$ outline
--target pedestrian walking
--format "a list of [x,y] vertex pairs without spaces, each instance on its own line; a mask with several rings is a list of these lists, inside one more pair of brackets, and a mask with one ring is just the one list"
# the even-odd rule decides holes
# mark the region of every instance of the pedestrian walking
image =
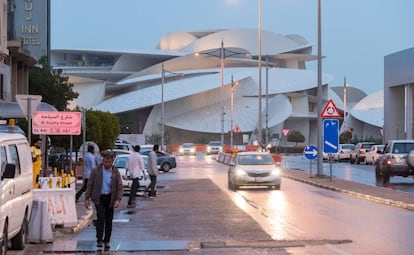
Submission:
[[96,229],[97,246],[102,247],[104,242],[105,249],[109,249],[112,230],[112,222],[114,213],[114,209],[119,207],[123,193],[123,188],[121,176],[119,170],[115,167],[112,166],[114,155],[112,151],[106,151],[103,158],[103,163],[94,168],[91,173],[88,182],[87,188],[85,194],[85,207],[89,209],[90,207],[90,200],[94,201],[97,216]]
[[152,150],[149,154],[148,171],[150,178],[151,183],[150,184],[148,188],[149,190],[149,197],[152,198],[156,196],[156,186],[158,171],[158,166],[157,161],[158,161],[157,157],[157,153],[159,149],[159,144],[158,146],[157,144],[153,146],[153,152]]
[[83,184],[81,188],[76,194],[76,202],[78,202],[80,197],[85,191],[86,190],[91,171],[97,166],[96,161],[95,155],[94,154],[95,150],[93,145],[88,145],[87,149],[87,153],[84,155],[83,162]]
[[126,174],[127,176],[129,171],[130,179],[132,179],[132,184],[129,196],[128,204],[127,207],[130,208],[134,208],[136,207],[135,200],[136,193],[139,187],[139,180],[143,178],[145,169],[145,167],[143,159],[139,152],[140,151],[140,147],[141,146],[137,145],[133,147],[134,152],[129,156],[126,170]]

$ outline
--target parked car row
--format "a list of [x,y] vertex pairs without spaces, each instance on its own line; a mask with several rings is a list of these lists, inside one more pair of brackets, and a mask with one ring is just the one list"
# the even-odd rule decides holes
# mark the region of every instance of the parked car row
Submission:
[[372,142],[360,142],[355,145],[353,144],[339,144],[338,152],[333,154],[323,153],[323,160],[329,160],[330,155],[332,161],[342,161],[349,160],[351,164],[358,164],[362,163],[369,164],[375,164],[379,156],[382,152],[384,148],[384,145],[379,145]]

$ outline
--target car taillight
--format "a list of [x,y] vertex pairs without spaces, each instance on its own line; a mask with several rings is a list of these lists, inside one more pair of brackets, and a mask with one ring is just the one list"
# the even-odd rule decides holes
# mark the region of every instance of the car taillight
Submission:
[[392,160],[391,159],[387,159],[386,163],[387,165],[391,165],[392,164]]

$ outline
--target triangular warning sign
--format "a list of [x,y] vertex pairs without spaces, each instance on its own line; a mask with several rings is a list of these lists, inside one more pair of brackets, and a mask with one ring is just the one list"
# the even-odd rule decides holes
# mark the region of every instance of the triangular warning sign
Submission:
[[335,104],[334,103],[332,99],[330,99],[325,106],[321,114],[321,117],[324,118],[337,118],[341,116],[338,111]]

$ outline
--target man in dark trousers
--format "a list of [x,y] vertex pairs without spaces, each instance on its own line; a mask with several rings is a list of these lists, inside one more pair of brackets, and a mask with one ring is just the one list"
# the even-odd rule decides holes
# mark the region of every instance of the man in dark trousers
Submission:
[[114,212],[114,208],[119,208],[123,192],[123,186],[121,176],[119,170],[115,167],[112,166],[114,155],[111,151],[104,152],[103,162],[93,169],[90,176],[85,194],[85,207],[89,209],[91,200],[95,203],[97,217],[96,228],[97,247],[102,247],[104,242],[105,249],[109,249],[112,230],[112,223]]
[[87,187],[88,180],[91,172],[96,166],[96,160],[94,154],[94,146],[92,145],[88,145],[87,150],[87,152],[84,157],[83,162],[83,185],[80,190],[76,193],[76,201],[78,201],[80,197],[85,191]]
[[156,195],[156,186],[158,171],[158,167],[157,160],[158,162],[157,153],[159,149],[159,144],[158,146],[157,144],[153,146],[153,152],[152,150],[149,154],[148,168],[148,172],[150,177],[151,182],[148,188],[149,189],[149,196],[150,198],[154,198]]
[[127,169],[126,167],[127,176],[129,172],[130,179],[132,179],[132,183],[127,207],[130,208],[134,208],[136,207],[135,200],[136,193],[139,187],[139,180],[143,178],[145,169],[144,161],[142,157],[139,152],[140,151],[140,147],[141,146],[137,145],[133,147],[134,151],[128,158]]

